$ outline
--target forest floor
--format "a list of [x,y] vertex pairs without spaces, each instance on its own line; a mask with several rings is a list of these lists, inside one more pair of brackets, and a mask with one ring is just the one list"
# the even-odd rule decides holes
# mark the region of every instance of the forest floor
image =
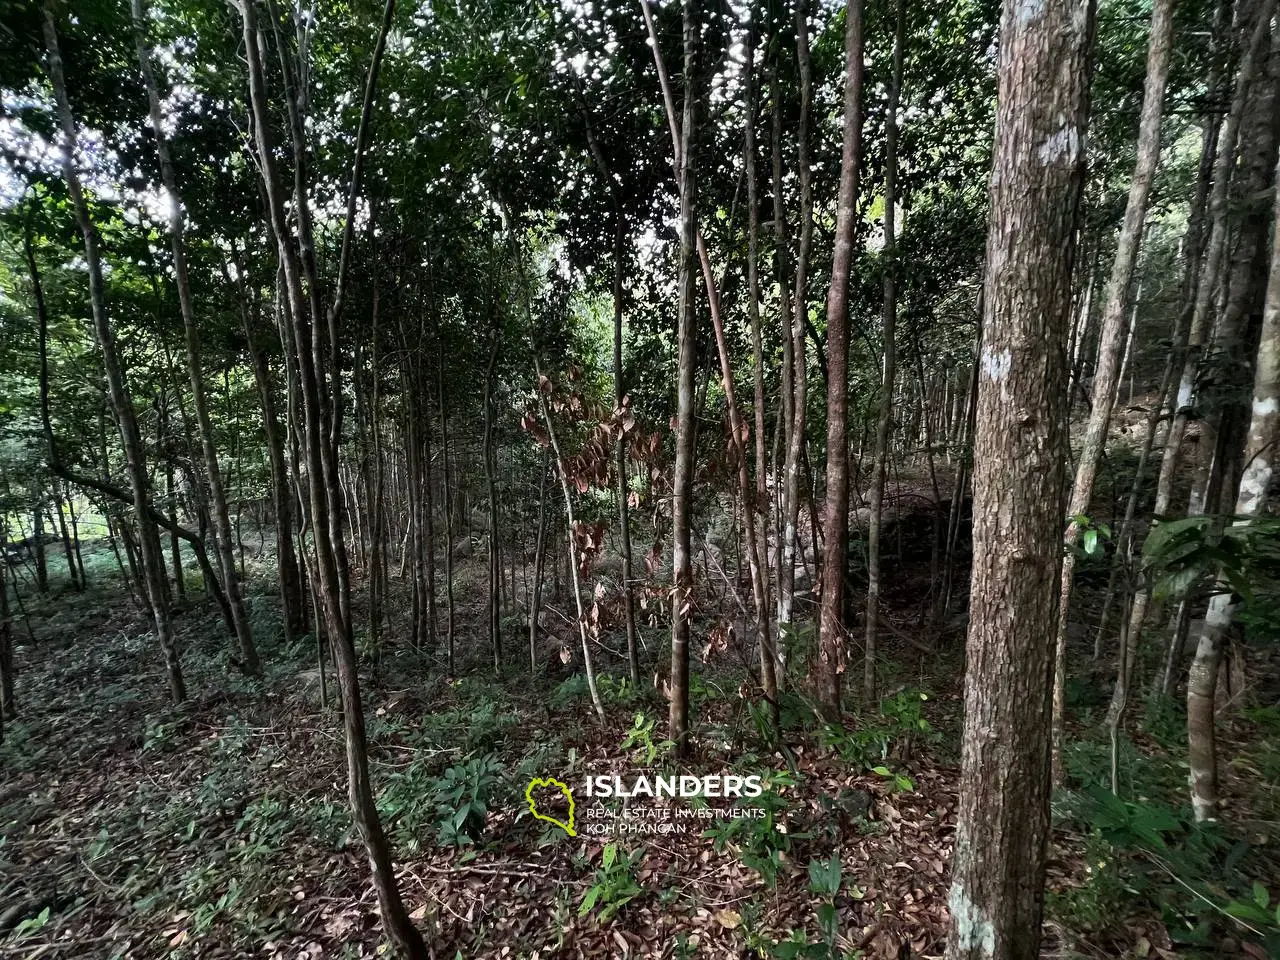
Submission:
[[[770,789],[741,806],[761,809],[763,819],[713,818],[682,834],[600,837],[585,832],[587,802],[579,795],[578,836],[531,816],[524,791],[532,777],[556,777],[578,789],[588,775],[630,774],[664,766],[664,703],[648,683],[638,688],[616,679],[616,663],[600,679],[609,718],[596,723],[584,681],[552,655],[538,678],[523,670],[495,680],[477,648],[474,667],[446,678],[439,659],[391,644],[364,685],[373,770],[407,905],[436,957],[941,957],[956,797],[963,643],[954,635],[926,657],[915,640],[895,650],[909,666],[885,668],[888,697],[879,713],[854,718],[847,728],[820,728],[798,697],[784,700],[785,746],[769,740],[737,685],[745,673],[728,652],[697,668],[691,713],[700,719],[693,758],[679,772],[762,774]],[[273,598],[256,592],[249,598],[267,669],[261,678],[242,678],[228,666],[225,633],[208,604],[188,606],[179,619],[191,700],[179,708],[168,706],[152,635],[119,584],[100,583],[88,593],[30,599],[18,626],[19,717],[8,724],[0,758],[0,957],[371,957],[385,955],[366,861],[347,814],[341,727],[335,709],[320,704],[312,641],[281,645]],[[1118,896],[1098,880],[1106,871],[1089,836],[1068,821],[1056,832],[1050,867],[1049,956],[1176,956],[1153,897]],[[483,618],[482,562],[470,561],[459,570],[459,637],[474,637]],[[1073,762],[1100,763],[1097,743],[1072,755]],[[512,627],[513,650],[528,642]]]

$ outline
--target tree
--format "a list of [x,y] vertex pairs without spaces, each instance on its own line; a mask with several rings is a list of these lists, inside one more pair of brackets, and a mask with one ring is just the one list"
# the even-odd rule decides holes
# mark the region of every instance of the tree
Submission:
[[[838,720],[840,712],[840,679],[844,656],[844,586],[848,516],[848,435],[847,418],[850,271],[854,257],[856,209],[860,182],[862,119],[863,26],[861,0],[851,0],[846,7],[844,110],[844,124],[835,247],[831,281],[827,296],[827,498],[824,515],[825,540],[818,662],[815,677],[819,704],[829,720]],[[891,201],[886,206],[887,222],[892,230]],[[895,64],[901,64],[901,47],[897,48]],[[896,111],[896,96],[891,94],[891,111]],[[895,78],[900,79],[900,70],[895,66]],[[897,119],[889,119],[891,130]]]
[[1082,520],[1090,510],[1094,484],[1106,439],[1120,377],[1121,355],[1124,348],[1130,291],[1142,238],[1150,193],[1160,154],[1160,132],[1171,42],[1173,14],[1171,0],[1158,0],[1153,4],[1136,162],[1106,295],[1089,418],[1068,506],[1066,542],[1067,550],[1063,565],[1055,653],[1053,741],[1055,782],[1060,782],[1060,753],[1065,691],[1065,662],[1075,555],[1071,548],[1080,540],[1085,524]]
[[[1244,450],[1243,469],[1234,506],[1233,525],[1247,527],[1264,515],[1280,441],[1280,231],[1273,237],[1262,329],[1255,370],[1250,423]],[[1215,696],[1224,645],[1232,626],[1237,602],[1229,585],[1220,578],[1213,596],[1197,644],[1187,689],[1188,754],[1193,812],[1198,821],[1215,818],[1219,803],[1215,722]],[[1280,197],[1276,198],[1276,212],[1280,215]]]
[[1045,861],[1050,822],[1050,734],[1053,654],[1051,643],[1057,612],[1067,411],[1065,355],[1069,328],[1071,269],[1082,184],[1093,7],[1051,1],[1032,9],[1012,1],[1002,9],[995,153],[991,183],[985,305],[974,451],[974,552],[967,654],[961,783],[951,890],[950,959],[1034,958],[1039,954]]

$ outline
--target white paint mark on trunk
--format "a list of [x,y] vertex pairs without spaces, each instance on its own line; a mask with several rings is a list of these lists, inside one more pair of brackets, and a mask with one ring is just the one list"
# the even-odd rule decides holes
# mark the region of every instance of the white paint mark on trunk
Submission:
[[984,347],[982,353],[982,366],[984,372],[991,381],[1002,382],[1010,371],[1012,358],[1011,351],[1007,348],[998,352],[989,347]]
[[992,923],[977,904],[973,903],[959,884],[953,884],[949,896],[949,906],[955,925],[957,937],[957,945],[961,951],[979,950],[981,956],[993,958],[995,951],[995,931]]
[[1068,164],[1074,164],[1078,158],[1081,144],[1079,131],[1073,126],[1065,125],[1056,132],[1045,139],[1037,149],[1037,155],[1041,163],[1045,165],[1064,162]]

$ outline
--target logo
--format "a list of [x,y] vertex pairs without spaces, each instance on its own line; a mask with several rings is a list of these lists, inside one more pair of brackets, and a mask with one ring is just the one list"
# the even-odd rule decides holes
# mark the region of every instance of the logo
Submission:
[[[571,837],[576,837],[575,824],[575,803],[571,789],[564,783],[554,778],[533,778],[526,788],[525,795],[529,810],[534,818],[550,823],[561,828]],[[533,793],[537,788],[556,788],[567,799],[569,808],[567,823],[549,815],[539,812]]]

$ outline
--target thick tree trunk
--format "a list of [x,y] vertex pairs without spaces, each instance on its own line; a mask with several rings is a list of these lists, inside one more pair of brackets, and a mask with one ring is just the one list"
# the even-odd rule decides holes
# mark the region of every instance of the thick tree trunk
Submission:
[[1152,10],[1144,91],[1137,145],[1137,157],[1108,286],[1101,325],[1098,361],[1093,380],[1090,412],[1067,511],[1066,554],[1062,568],[1056,637],[1053,706],[1053,757],[1055,782],[1061,782],[1061,746],[1065,696],[1067,636],[1075,556],[1073,548],[1080,538],[1086,524],[1079,519],[1089,514],[1097,471],[1104,450],[1118,386],[1131,286],[1143,234],[1149,198],[1160,155],[1160,131],[1172,36],[1173,0],[1155,0]]
[[1039,955],[1047,843],[1050,829],[1050,764],[1054,630],[1057,614],[1068,414],[1066,355],[1077,214],[1082,190],[1093,6],[1052,0],[1033,8],[1008,0],[1002,12],[996,138],[991,182],[985,306],[974,456],[974,556],[967,655],[961,782],[950,898],[951,922],[947,953],[950,960],[1031,960]]
[[173,263],[184,330],[188,375],[201,443],[223,588],[226,593],[239,650],[239,666],[248,675],[260,675],[261,666],[242,596],[241,584],[234,557],[231,521],[219,463],[215,437],[205,394],[197,322],[189,277],[184,236],[185,219],[165,131],[160,97],[152,66],[150,49],[147,40],[147,6],[145,0],[132,0],[135,40],[139,63],[147,92],[152,130],[164,185],[169,198],[168,216]]
[[[884,244],[882,256],[884,267],[882,329],[883,333],[882,374],[871,483],[867,547],[867,568],[868,576],[862,693],[864,708],[869,709],[875,705],[877,686],[877,655],[881,582],[881,542],[887,458],[890,450],[896,365],[896,318],[897,314],[895,217],[897,169],[897,111],[902,81],[903,39],[905,16],[902,0],[898,0],[893,55],[893,70],[889,93],[885,135]],[[828,551],[836,531],[828,530]]]
[[[841,714],[841,677],[845,660],[844,588],[847,545],[848,509],[848,405],[849,299],[850,274],[855,254],[856,210],[860,184],[861,145],[863,118],[861,99],[863,78],[863,0],[849,0],[846,6],[844,108],[841,166],[832,272],[826,300],[827,326],[827,435],[826,500],[823,520],[825,539],[822,563],[818,653],[812,674],[819,709],[828,721],[838,721]],[[894,71],[887,124],[890,141],[895,137],[897,96],[901,81],[903,0],[897,0],[898,25],[895,42]],[[892,208],[892,199],[887,199],[886,211]],[[892,197],[892,185],[888,187],[887,197]],[[892,144],[886,150],[893,156]]]
[[67,93],[52,0],[47,0],[44,9],[43,31],[48,60],[48,72],[54,89],[63,141],[61,151],[62,170],[84,243],[94,329],[106,372],[109,400],[124,446],[133,507],[139,530],[143,580],[166,670],[170,695],[176,703],[186,699],[186,691],[173,632],[165,579],[164,560],[148,496],[148,477],[143,445],[134,411],[117,353],[113,331],[108,318],[98,234],[91,217],[74,159],[74,150],[78,134]]

